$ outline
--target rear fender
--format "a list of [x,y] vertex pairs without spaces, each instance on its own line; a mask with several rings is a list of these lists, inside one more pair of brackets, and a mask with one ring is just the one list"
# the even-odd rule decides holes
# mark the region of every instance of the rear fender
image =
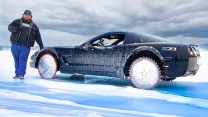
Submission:
[[156,56],[157,54],[157,56],[160,60],[162,63],[163,61],[164,60],[162,56],[158,50],[151,46],[141,46],[137,48],[135,48],[135,49],[131,51],[127,57],[127,59],[133,55],[133,54],[138,53],[144,51],[149,51],[155,54]]
[[142,46],[138,47],[131,51],[128,55],[125,61],[124,70],[124,77],[125,79],[129,79],[129,68],[133,61],[139,57],[139,56],[143,56],[138,54],[143,54],[144,51],[144,53],[147,52],[153,53],[152,54],[148,56],[148,55],[142,57],[153,57],[154,55],[154,59],[156,56],[156,60],[155,61],[163,64],[158,64],[160,65],[159,66],[162,71],[162,73],[165,73],[164,65],[163,65],[164,60],[162,56],[158,50],[151,46]]

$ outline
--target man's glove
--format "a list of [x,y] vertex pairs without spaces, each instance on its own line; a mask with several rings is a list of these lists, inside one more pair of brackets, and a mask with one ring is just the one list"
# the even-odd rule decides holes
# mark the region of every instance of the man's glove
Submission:
[[18,32],[22,31],[22,28],[18,27],[16,28],[16,32]]

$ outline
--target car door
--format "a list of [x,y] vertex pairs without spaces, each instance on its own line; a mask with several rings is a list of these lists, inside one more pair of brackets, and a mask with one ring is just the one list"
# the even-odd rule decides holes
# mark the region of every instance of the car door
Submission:
[[123,50],[123,46],[116,46],[100,47],[95,47],[91,46],[90,49],[92,52],[93,68],[91,70],[99,75],[110,76],[115,76],[115,72],[118,68],[118,66],[120,66],[122,58]]
[[95,75],[113,76],[117,76],[115,72],[120,64],[122,60],[123,49],[123,45],[113,45],[99,44],[101,40],[103,37],[107,37],[109,35],[106,35],[102,37],[97,38],[99,39],[94,39],[90,44],[85,47],[75,48],[74,52],[74,56],[73,60],[74,64],[74,69],[76,73],[86,74]]
[[81,48],[74,48],[73,65],[75,73],[84,74],[96,75],[111,76],[115,76],[115,72],[121,63],[123,51],[123,47],[122,46],[104,47],[97,47],[91,46],[87,49]]

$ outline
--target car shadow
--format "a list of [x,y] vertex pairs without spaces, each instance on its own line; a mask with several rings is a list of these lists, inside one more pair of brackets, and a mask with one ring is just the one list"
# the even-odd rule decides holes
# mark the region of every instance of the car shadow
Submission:
[[[174,95],[185,96],[195,98],[201,98],[208,99],[208,89],[207,91],[208,86],[208,82],[194,82],[176,81],[167,82],[165,81],[161,81],[157,87],[153,89],[154,91],[166,94],[170,94]],[[108,85],[120,87],[126,87],[131,86],[129,87],[134,87],[131,81],[122,79],[122,78],[109,77],[103,76],[99,76],[83,75],[65,74],[57,74],[54,79],[54,81],[65,82],[75,83],[80,84],[95,84]]]
[[176,81],[168,82],[162,81],[154,90],[158,92],[159,92],[167,94],[179,95],[182,96],[196,98],[203,98],[208,99],[208,82],[190,82],[180,81]]
[[132,83],[128,80],[125,80],[121,78],[110,77],[102,76],[98,76],[86,75],[82,75],[66,74],[59,74],[55,76],[54,80],[57,81],[70,82],[82,84],[95,84],[110,85],[121,87],[131,86],[133,87]]

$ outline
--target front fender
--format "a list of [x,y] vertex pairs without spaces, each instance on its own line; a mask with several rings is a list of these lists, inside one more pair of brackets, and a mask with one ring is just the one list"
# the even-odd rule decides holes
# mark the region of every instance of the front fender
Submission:
[[[55,49],[53,48],[45,48],[40,50],[36,53],[35,54],[35,66],[37,69],[38,60],[43,54],[48,53],[52,54],[56,59],[59,59],[59,57]],[[34,56],[34,55],[33,54],[33,56]]]

